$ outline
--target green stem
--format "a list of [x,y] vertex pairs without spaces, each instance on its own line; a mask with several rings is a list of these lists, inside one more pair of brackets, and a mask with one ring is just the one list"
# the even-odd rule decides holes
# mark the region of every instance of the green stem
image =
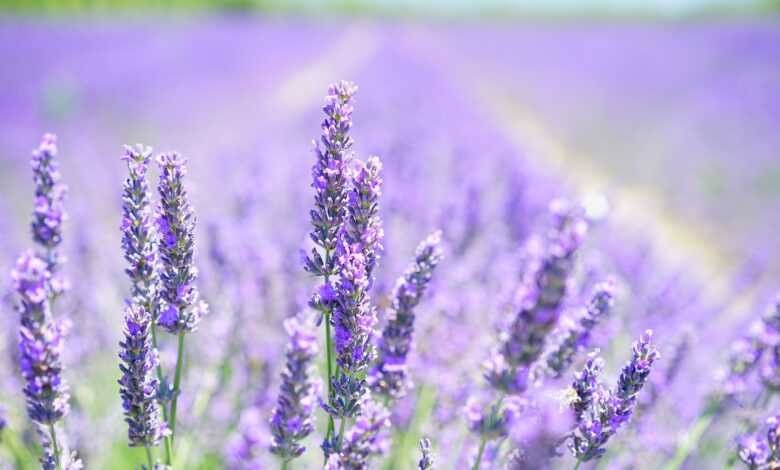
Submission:
[[[170,466],[172,459],[172,447],[169,435],[164,437],[165,460],[166,464]],[[153,318],[150,329],[151,329],[152,343],[154,349],[159,351],[156,327],[156,319]],[[156,368],[158,382],[161,386],[165,381],[161,361],[158,361]],[[162,412],[164,421],[168,423],[168,411],[167,407],[162,403],[160,407]]]
[[573,469],[574,470],[578,470],[580,467],[582,462],[581,460],[577,460],[577,462]]
[[184,343],[185,331],[183,330],[179,332],[178,341],[178,345],[176,366],[173,387],[173,396],[171,404],[171,410],[169,423],[170,433],[170,442],[173,443],[175,438],[176,418],[178,397],[180,393],[180,387],[184,358]]
[[147,445],[145,447],[147,462],[149,470],[154,470],[154,466],[152,454],[150,447]]
[[50,438],[51,443],[55,458],[56,468],[59,470],[61,469],[61,458],[59,445],[57,440],[56,431],[53,424],[49,424],[48,427]]
[[678,470],[686,461],[692,452],[699,447],[699,443],[703,435],[709,428],[718,412],[718,408],[717,404],[711,404],[700,416],[694,424],[685,435],[680,443],[674,456],[663,468],[663,470]]
[[[332,387],[333,367],[332,362],[333,350],[333,346],[330,321],[330,313],[328,312],[325,316],[326,352],[327,370],[327,377],[328,399],[329,401],[332,391]],[[328,413],[328,426],[327,437],[329,437],[333,434],[335,427],[334,418]],[[326,277],[326,283],[327,281],[327,275]]]
[[472,466],[472,470],[479,470],[481,465],[481,462],[487,442],[487,441],[486,437],[482,437],[481,440],[476,459],[474,465]]
[[338,446],[340,449],[342,442],[344,436],[345,426],[347,419],[345,416],[341,421],[339,429],[338,438]]
[[289,464],[290,460],[286,459],[284,459],[281,464],[280,470],[286,470],[289,468]]

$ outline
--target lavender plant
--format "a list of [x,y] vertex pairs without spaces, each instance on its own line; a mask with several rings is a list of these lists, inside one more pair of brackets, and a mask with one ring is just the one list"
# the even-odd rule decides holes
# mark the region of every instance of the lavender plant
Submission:
[[433,470],[435,467],[435,459],[433,453],[431,442],[428,438],[423,438],[419,444],[421,456],[418,465],[418,470]]
[[[34,212],[31,226],[33,239],[41,248],[41,257],[45,259],[49,272],[55,274],[59,265],[63,260],[59,250],[62,240],[62,230],[63,222],[68,219],[64,206],[64,200],[68,187],[60,182],[61,176],[56,158],[58,152],[56,135],[46,133],[43,137],[41,144],[33,153],[31,163],[35,187]],[[56,294],[59,289],[55,289],[51,294]],[[58,284],[52,283],[53,287],[58,288]]]
[[780,465],[780,417],[776,416],[772,416],[766,420],[766,425],[767,429],[764,437],[757,434],[747,434],[740,437],[738,441],[738,450],[737,454],[740,460],[747,465],[750,470],[764,470],[776,468]]

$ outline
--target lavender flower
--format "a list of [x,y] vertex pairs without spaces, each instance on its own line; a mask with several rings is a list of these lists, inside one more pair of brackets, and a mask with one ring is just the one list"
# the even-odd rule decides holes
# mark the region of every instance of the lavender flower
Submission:
[[578,210],[561,201],[556,201],[550,205],[555,222],[548,236],[545,254],[529,267],[524,277],[519,296],[520,302],[519,310],[507,331],[502,332],[500,346],[485,366],[485,375],[488,381],[493,387],[506,393],[518,394],[524,392],[528,384],[529,367],[541,356],[547,336],[556,324],[560,315],[561,306],[566,295],[569,277],[574,265],[574,255],[582,242],[587,226]]
[[415,316],[414,309],[422,298],[432,277],[433,271],[442,258],[441,241],[441,232],[437,231],[427,237],[417,248],[415,260],[398,281],[394,292],[392,309],[378,346],[378,360],[372,371],[370,380],[374,392],[390,397],[400,398],[412,384],[407,377],[407,357],[411,347]]
[[63,347],[63,339],[68,328],[67,322],[58,322],[53,319],[48,295],[50,274],[47,262],[28,251],[20,257],[12,273],[15,289],[21,300],[19,307],[21,315],[21,326],[19,332],[19,359],[22,375],[26,382],[24,389],[28,414],[31,420],[43,426],[52,426],[69,412],[69,398],[68,387],[62,375],[61,355]]
[[766,421],[767,429],[765,437],[762,437],[756,434],[748,434],[740,437],[738,441],[738,449],[737,456],[752,470],[768,470],[780,467],[780,415],[771,417]]
[[435,465],[435,461],[430,440],[426,438],[422,438],[419,444],[421,455],[418,465],[418,470],[433,470]]
[[184,331],[193,331],[197,326],[202,316],[207,313],[207,305],[199,299],[199,292],[195,283],[199,274],[193,262],[194,248],[194,234],[196,219],[183,184],[183,179],[186,173],[186,161],[177,153],[165,153],[158,156],[157,160],[161,171],[158,189],[160,200],[157,216],[157,220],[160,237],[159,251],[162,265],[160,275],[160,297],[161,301],[158,324],[172,334],[178,334]]
[[338,455],[338,468],[345,470],[365,470],[369,468],[369,461],[372,456],[384,453],[387,445],[386,437],[383,432],[390,424],[389,413],[385,407],[368,398],[361,406],[361,412],[352,428],[346,433]]
[[271,420],[272,442],[270,448],[273,453],[288,461],[300,456],[306,449],[300,442],[314,430],[313,413],[319,391],[316,383],[309,378],[311,362],[317,354],[316,336],[311,332],[312,327],[296,318],[291,318],[285,321],[285,328],[289,335],[286,367],[282,373],[282,383],[277,405],[274,409]]
[[355,161],[357,168],[351,172],[351,189],[349,190],[347,207],[348,215],[348,220],[343,226],[345,242],[360,247],[365,260],[367,277],[369,281],[369,289],[373,282],[373,272],[382,249],[382,240],[384,235],[379,214],[379,201],[381,194],[382,180],[380,174],[383,165],[378,157],[372,156],[366,163]]
[[608,280],[597,285],[587,306],[583,308],[575,322],[567,328],[557,337],[557,341],[545,353],[541,359],[541,370],[552,378],[560,378],[572,363],[578,350],[585,346],[589,340],[590,334],[595,325],[608,314],[614,302],[614,281]]
[[129,445],[152,447],[156,446],[167,432],[167,428],[161,417],[161,410],[156,398],[159,385],[154,370],[158,363],[157,351],[152,346],[151,334],[152,316],[143,306],[132,303],[125,308],[125,320],[124,339],[120,344],[120,353],[122,377],[119,381],[121,398],[127,424]]
[[515,424],[522,410],[522,404],[518,397],[506,397],[498,402],[486,408],[480,400],[473,396],[468,399],[465,408],[465,412],[467,424],[470,431],[482,437],[484,441],[503,438],[508,436],[512,425]]
[[597,356],[598,350],[592,353],[582,370],[575,375],[575,379],[571,387],[571,399],[569,404],[573,411],[577,422],[581,421],[592,406],[595,398],[602,392],[599,380],[599,376],[603,370],[604,364],[603,359]]
[[158,278],[156,270],[157,256],[157,239],[152,220],[152,196],[146,179],[146,175],[151,157],[151,149],[138,144],[134,147],[126,146],[125,152],[121,158],[127,162],[129,174],[124,183],[122,201],[123,216],[121,225],[122,237],[122,246],[128,266],[125,270],[131,281],[131,296],[148,314],[155,316],[155,301]]
[[349,82],[343,81],[329,87],[326,103],[323,109],[326,116],[321,125],[322,131],[320,143],[314,143],[317,160],[312,169],[313,187],[315,191],[315,208],[310,212],[311,222],[314,228],[310,235],[313,242],[325,251],[324,258],[316,248],[312,249],[311,255],[304,258],[304,266],[307,271],[318,276],[327,276],[335,273],[335,260],[331,255],[335,251],[341,226],[347,213],[348,189],[348,164],[352,158],[351,149],[353,141],[349,134],[352,124],[351,117],[353,108],[351,102],[357,87]]
[[32,223],[32,232],[34,240],[44,249],[45,257],[50,272],[54,273],[58,264],[62,261],[57,250],[62,240],[62,224],[68,218],[64,208],[64,198],[68,187],[59,182],[61,178],[56,160],[57,151],[56,138],[53,134],[46,134],[43,138],[41,144],[33,153],[31,161],[35,186],[35,205]]
[[0,443],[2,443],[2,438],[3,432],[7,426],[7,420],[6,409],[1,404],[0,407]]
[[[615,390],[608,390],[593,382],[592,378],[598,371],[595,367],[595,362],[589,362],[587,368],[596,369],[589,373],[582,372],[578,378],[582,378],[582,384],[575,383],[574,387],[578,395],[577,400],[572,400],[571,405],[577,419],[577,426],[571,435],[570,450],[577,460],[583,462],[601,457],[607,451],[604,447],[609,439],[622,425],[628,421],[636,405],[637,395],[646,382],[653,364],[660,357],[652,341],[652,332],[647,330],[633,346],[632,358],[622,370]],[[590,409],[586,411],[582,406],[583,402],[590,402]],[[583,397],[579,396],[579,390],[585,390]]]

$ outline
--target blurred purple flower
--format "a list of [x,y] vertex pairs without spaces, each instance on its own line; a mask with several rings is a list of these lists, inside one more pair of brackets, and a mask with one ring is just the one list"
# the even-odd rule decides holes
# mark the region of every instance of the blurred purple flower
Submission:
[[33,240],[43,248],[44,258],[48,264],[48,268],[51,273],[55,273],[58,265],[61,261],[61,254],[57,251],[62,239],[62,223],[68,218],[64,206],[64,198],[68,188],[60,182],[59,166],[56,160],[57,150],[56,137],[51,134],[45,134],[39,147],[33,152],[31,162],[35,187],[35,204],[32,223]]

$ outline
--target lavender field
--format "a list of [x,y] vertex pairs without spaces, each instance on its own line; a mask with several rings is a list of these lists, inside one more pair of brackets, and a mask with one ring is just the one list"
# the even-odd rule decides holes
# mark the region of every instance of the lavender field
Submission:
[[463,23],[196,16],[170,20],[0,18],[0,469],[581,469],[780,469],[780,265],[776,233],[780,224],[780,27],[777,21]]

